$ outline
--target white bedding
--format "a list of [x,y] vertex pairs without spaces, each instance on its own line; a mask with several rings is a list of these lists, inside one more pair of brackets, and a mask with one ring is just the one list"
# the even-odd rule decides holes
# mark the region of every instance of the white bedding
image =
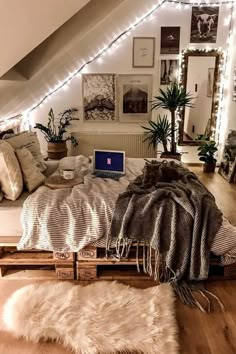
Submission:
[[[39,188],[24,204],[24,211],[22,216],[23,224],[23,236],[18,246],[19,249],[30,248],[36,248],[52,250],[65,250],[78,251],[90,243],[94,243],[98,246],[104,247],[106,244],[106,236],[109,231],[109,227],[116,200],[119,194],[125,190],[132,179],[141,174],[145,163],[144,159],[130,158],[126,158],[126,175],[121,178],[119,182],[108,179],[95,178],[91,175],[92,165],[90,160],[82,156],[64,158],[60,161],[58,173],[61,168],[75,168],[76,173],[84,175],[84,184],[78,185],[71,189],[64,189],[53,191],[44,186]],[[225,219],[222,227],[216,236],[211,249],[216,255],[222,255],[222,264],[228,264],[236,261],[236,229]],[[35,207],[38,202],[43,204],[39,215]],[[80,208],[78,208],[78,203],[72,213],[73,205],[73,200],[79,201]],[[49,200],[45,205],[45,199]],[[99,213],[96,212],[99,206]],[[55,200],[52,199],[56,196]]]

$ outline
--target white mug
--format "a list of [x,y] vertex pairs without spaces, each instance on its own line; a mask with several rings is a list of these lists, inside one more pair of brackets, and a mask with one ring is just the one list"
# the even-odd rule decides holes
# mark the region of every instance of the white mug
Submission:
[[74,179],[75,175],[74,169],[62,169],[61,171],[61,175],[63,178],[68,180],[69,179]]

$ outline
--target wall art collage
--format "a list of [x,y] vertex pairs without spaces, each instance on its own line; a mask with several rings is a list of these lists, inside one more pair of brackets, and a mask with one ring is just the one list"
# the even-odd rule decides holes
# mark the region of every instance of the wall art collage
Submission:
[[[153,79],[151,74],[124,74],[118,75],[114,73],[98,73],[96,74],[84,74],[82,80],[83,102],[83,111],[84,121],[89,122],[112,122],[117,121],[118,117],[120,122],[141,122],[151,120],[150,103],[152,99],[152,89]],[[159,85],[168,85],[178,80],[179,61],[175,58],[180,52],[180,38],[181,28],[173,26],[171,27],[161,27],[160,32],[160,56],[164,55],[160,59],[160,80]],[[193,6],[192,11],[191,24],[190,43],[215,43],[217,38],[217,34],[219,11],[219,7],[210,7],[206,6],[200,7]],[[133,68],[155,68],[155,37],[133,37],[132,64]],[[209,68],[208,75],[209,82],[207,95],[212,97],[212,88],[211,81],[213,73],[212,68]],[[163,57],[168,54],[167,58]]]

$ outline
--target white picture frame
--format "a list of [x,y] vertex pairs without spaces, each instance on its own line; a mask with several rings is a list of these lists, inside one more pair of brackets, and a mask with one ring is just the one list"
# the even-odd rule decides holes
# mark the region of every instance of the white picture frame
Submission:
[[132,66],[136,68],[153,68],[155,63],[155,37],[133,37],[133,51],[132,62]]
[[119,74],[118,77],[118,82],[119,104],[118,103],[119,111],[119,121],[127,123],[134,122],[134,123],[141,122],[145,122],[151,120],[151,102],[152,98],[153,78],[152,74]]

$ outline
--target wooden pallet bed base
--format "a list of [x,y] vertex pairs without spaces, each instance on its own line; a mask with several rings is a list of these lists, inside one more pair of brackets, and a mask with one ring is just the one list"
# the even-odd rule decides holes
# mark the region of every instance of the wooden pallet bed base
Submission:
[[[87,246],[76,254],[76,279],[79,281],[90,280],[113,279],[111,280],[120,279],[127,279],[131,280],[140,279],[153,281],[153,278],[142,271],[143,258],[142,257],[142,247],[140,247],[139,263],[141,271],[140,273],[137,272],[136,261],[136,247],[131,248],[130,258],[126,259],[118,260],[114,258],[105,258],[105,248],[97,248],[93,246]],[[212,256],[210,262],[209,280],[223,280],[236,279],[236,263],[225,266],[221,266],[218,257]]]
[[[34,250],[24,251],[18,251],[15,246],[0,247],[0,278],[6,276],[9,271],[13,272],[14,270],[18,271],[23,269],[24,270],[28,270],[33,269],[47,272],[47,270],[54,271],[55,279],[59,279],[74,280],[75,276],[75,254],[72,252],[54,252]],[[47,277],[47,274],[44,275]]]

